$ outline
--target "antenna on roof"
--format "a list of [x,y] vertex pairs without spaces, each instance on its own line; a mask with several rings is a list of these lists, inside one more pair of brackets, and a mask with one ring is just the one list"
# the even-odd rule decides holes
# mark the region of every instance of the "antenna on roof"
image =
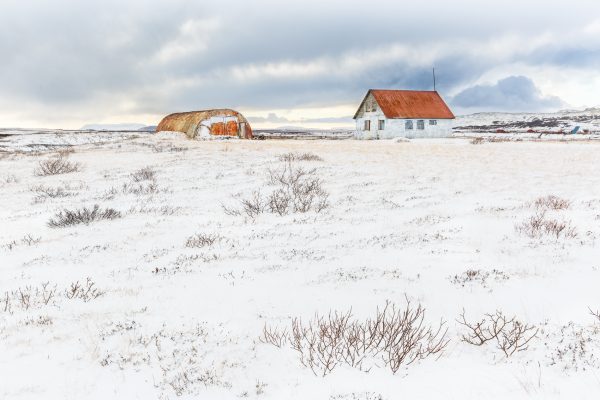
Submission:
[[433,88],[435,92],[436,90],[436,83],[435,68],[433,68]]

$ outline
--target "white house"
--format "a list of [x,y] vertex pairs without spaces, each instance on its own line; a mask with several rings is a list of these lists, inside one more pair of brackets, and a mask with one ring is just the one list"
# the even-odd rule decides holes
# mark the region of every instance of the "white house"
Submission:
[[400,137],[413,138],[434,138],[451,136],[453,121],[455,117],[437,91],[384,90],[376,90],[370,89],[354,116],[356,123],[356,137],[363,139],[380,139]]

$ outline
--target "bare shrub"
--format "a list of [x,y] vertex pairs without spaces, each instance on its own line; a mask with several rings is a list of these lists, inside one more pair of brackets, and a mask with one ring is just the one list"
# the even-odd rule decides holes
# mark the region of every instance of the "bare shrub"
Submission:
[[73,191],[69,185],[53,187],[43,185],[39,185],[30,188],[30,191],[35,194],[33,201],[33,203],[42,203],[49,199],[60,198],[64,198],[76,195],[78,193]]
[[103,220],[112,220],[123,217],[119,211],[111,208],[101,209],[98,205],[94,205],[92,209],[84,207],[76,210],[70,210],[66,209],[56,214],[54,218],[50,219],[47,224],[50,228],[56,228],[72,226],[80,224],[89,224],[92,222]]
[[589,310],[589,311],[592,316],[599,322],[600,322],[600,310],[593,311],[590,307]]
[[131,178],[133,182],[151,181],[155,179],[156,173],[151,167],[145,167],[131,174]]
[[288,343],[289,337],[287,330],[283,329],[283,331],[276,327],[269,327],[266,323],[263,328],[263,332],[259,340],[260,342],[273,345],[279,348],[283,346]]
[[61,152],[56,155],[48,159],[39,162],[34,174],[38,176],[43,176],[56,175],[70,173],[79,171],[81,169],[81,165],[82,164],[68,161],[68,153]]
[[471,139],[470,143],[476,145],[483,144],[484,142],[484,138],[482,137],[475,137]]
[[232,207],[222,204],[224,211],[229,215],[240,215],[244,214],[253,219],[265,212],[281,215],[286,215],[292,213],[305,213],[311,211],[320,212],[329,206],[329,195],[322,186],[322,180],[316,176],[316,169],[308,170],[295,166],[291,161],[280,168],[268,170],[269,184],[277,187],[268,195],[264,197],[259,189],[254,191],[250,197],[241,199],[241,209]]
[[462,341],[472,345],[481,346],[491,341],[496,341],[496,347],[502,351],[506,357],[511,357],[514,353],[526,350],[530,341],[536,337],[538,330],[535,326],[526,324],[516,319],[516,317],[508,318],[499,310],[494,313],[485,314],[482,320],[477,322],[470,322],[466,319],[464,309],[457,322],[468,329],[467,333],[462,336]]
[[189,248],[200,248],[202,247],[211,246],[222,239],[222,237],[216,234],[208,234],[202,233],[200,234],[196,234],[192,236],[187,239],[185,246]]
[[142,183],[124,183],[122,187],[122,194],[134,194],[139,196],[142,195],[150,195],[157,194],[161,192],[158,185],[153,181],[146,184]]
[[394,374],[404,365],[441,353],[447,345],[445,322],[441,321],[437,329],[424,323],[425,309],[419,304],[414,307],[408,299],[405,308],[399,308],[387,301],[382,310],[378,308],[374,318],[361,321],[354,319],[351,312],[330,312],[326,317],[318,314],[306,323],[299,318],[293,318],[289,338],[286,332],[265,326],[261,340],[266,343],[270,343],[280,347],[287,342],[299,355],[301,364],[312,370],[315,375],[325,376],[334,370],[337,365],[344,364],[363,370],[368,363],[370,368],[380,359]]
[[24,310],[28,310],[31,308],[37,308],[52,303],[55,298],[56,292],[56,285],[51,286],[48,281],[37,286],[25,286],[12,291],[6,291],[2,297],[0,297],[0,310],[12,314],[17,309]]
[[24,245],[31,246],[37,244],[41,241],[41,237],[35,237],[30,234],[26,234],[21,240],[21,243]]
[[279,156],[279,160],[284,162],[303,161],[324,161],[321,157],[313,153],[307,152],[303,153],[295,152],[289,152]]
[[570,208],[571,203],[569,200],[563,199],[554,195],[547,195],[549,196],[540,197],[536,199],[533,204],[537,209],[544,208],[555,210],[562,210]]
[[270,183],[279,187],[269,196],[268,201],[269,211],[282,215],[292,212],[297,212],[304,213],[312,210],[319,212],[328,207],[328,193],[322,188],[322,180],[316,176],[316,170],[312,169],[307,171],[300,167],[296,167],[293,163],[289,162],[281,168],[268,170]]
[[18,240],[13,240],[10,242],[0,245],[0,248],[5,249],[11,251],[17,247],[22,246],[32,246],[40,242],[41,241],[41,237],[34,237],[30,234],[28,234],[24,236],[24,237],[17,241]]
[[573,370],[589,370],[591,367],[595,369],[600,367],[600,359],[597,350],[600,346],[600,325],[594,325],[584,326],[578,325],[571,321],[567,324],[562,326],[558,329],[542,330],[543,339],[545,343],[554,345],[546,347],[547,352],[546,356],[551,366],[560,366],[564,371]]
[[65,289],[65,296],[69,299],[79,299],[88,302],[101,296],[105,293],[105,292],[98,289],[92,279],[88,277],[85,283],[81,283],[78,281],[71,283],[69,288]]
[[241,200],[242,209],[245,214],[251,218],[254,218],[265,211],[265,204],[260,191],[254,191],[251,196],[251,197]]
[[504,281],[510,279],[509,275],[502,271],[495,269],[490,271],[486,271],[478,269],[469,269],[461,274],[457,274],[450,278],[451,283],[464,287],[468,284],[475,283],[479,283],[482,287],[487,288],[489,287],[489,281],[497,281],[495,282]]
[[516,231],[527,236],[532,239],[539,238],[546,236],[552,236],[559,240],[560,237],[567,238],[573,238],[577,237],[577,233],[576,228],[572,226],[570,222],[547,218],[545,211],[540,211],[530,217],[520,224],[515,226]]
[[0,181],[5,184],[19,183],[19,179],[13,174],[6,174],[8,175],[4,175]]

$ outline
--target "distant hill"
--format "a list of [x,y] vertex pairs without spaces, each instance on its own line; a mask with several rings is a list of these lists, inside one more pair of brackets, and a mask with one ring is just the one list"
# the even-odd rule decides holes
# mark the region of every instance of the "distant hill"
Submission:
[[119,124],[86,124],[80,129],[85,130],[110,131],[132,131],[145,130],[146,126],[145,124],[129,123],[123,123]]
[[523,132],[527,131],[542,132],[568,132],[578,125],[583,130],[594,132],[600,131],[600,108],[588,108],[583,110],[564,110],[552,113],[511,113],[493,112],[479,113],[461,116],[457,116],[454,125],[454,131],[462,131],[493,132],[499,130],[505,130],[511,132]]

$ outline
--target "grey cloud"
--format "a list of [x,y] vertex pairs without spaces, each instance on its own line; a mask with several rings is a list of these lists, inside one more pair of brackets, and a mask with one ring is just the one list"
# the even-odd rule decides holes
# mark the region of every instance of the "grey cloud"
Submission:
[[265,117],[261,117],[251,116],[247,117],[248,120],[253,123],[262,123],[266,122],[273,123],[287,123],[291,121],[287,119],[288,118],[278,116],[278,115],[274,113],[270,113]]
[[454,106],[465,109],[474,109],[500,111],[544,111],[558,108],[564,105],[564,102],[559,98],[555,96],[544,96],[530,78],[522,76],[511,76],[500,80],[496,83],[492,85],[477,85],[466,89],[454,96],[451,102]]
[[274,113],[268,113],[267,117],[262,117],[250,116],[246,118],[252,123],[266,123],[264,122],[273,123],[304,123],[309,124],[328,123],[351,124],[354,116],[337,117],[317,118],[305,118],[294,120],[279,116]]
[[[575,0],[547,7],[540,1],[525,2],[514,0],[475,2],[471,0],[412,2],[373,0],[368,7],[357,7],[350,2],[338,0],[327,1],[229,0],[196,2],[184,0],[128,1],[33,0],[27,1],[5,0],[0,15],[0,53],[3,57],[0,67],[0,104],[12,103],[21,111],[35,103],[39,110],[68,119],[74,114],[97,110],[102,113],[159,114],[180,110],[219,107],[274,109],[359,103],[366,89],[376,87],[431,89],[431,65],[436,64],[438,76],[438,89],[443,94],[457,92],[500,63],[525,62],[530,65],[541,64],[597,67],[600,59],[600,46],[594,41],[572,45],[544,46],[516,56],[510,54],[499,60],[495,55],[476,54],[471,47],[502,35],[515,33],[526,39],[552,26],[553,32],[569,34],[574,28],[563,23],[565,15],[570,15],[583,25],[594,19],[585,10],[590,0]],[[439,47],[453,50],[423,60],[423,55],[385,58],[364,68],[352,70],[338,66],[334,63],[356,53],[358,63],[364,61],[360,55],[380,48],[384,56],[386,47],[394,44],[415,48]],[[318,73],[293,76],[259,76],[244,80],[236,79],[230,71],[239,67],[285,63],[308,66],[323,59],[332,61],[332,67]],[[206,44],[204,48],[187,51],[169,60],[157,60],[157,56],[170,44],[187,41],[180,30],[191,21],[213,21],[215,28],[192,34],[192,39]],[[510,24],[497,24],[498,20],[510,20]],[[540,18],[531,19],[532,12]]]

